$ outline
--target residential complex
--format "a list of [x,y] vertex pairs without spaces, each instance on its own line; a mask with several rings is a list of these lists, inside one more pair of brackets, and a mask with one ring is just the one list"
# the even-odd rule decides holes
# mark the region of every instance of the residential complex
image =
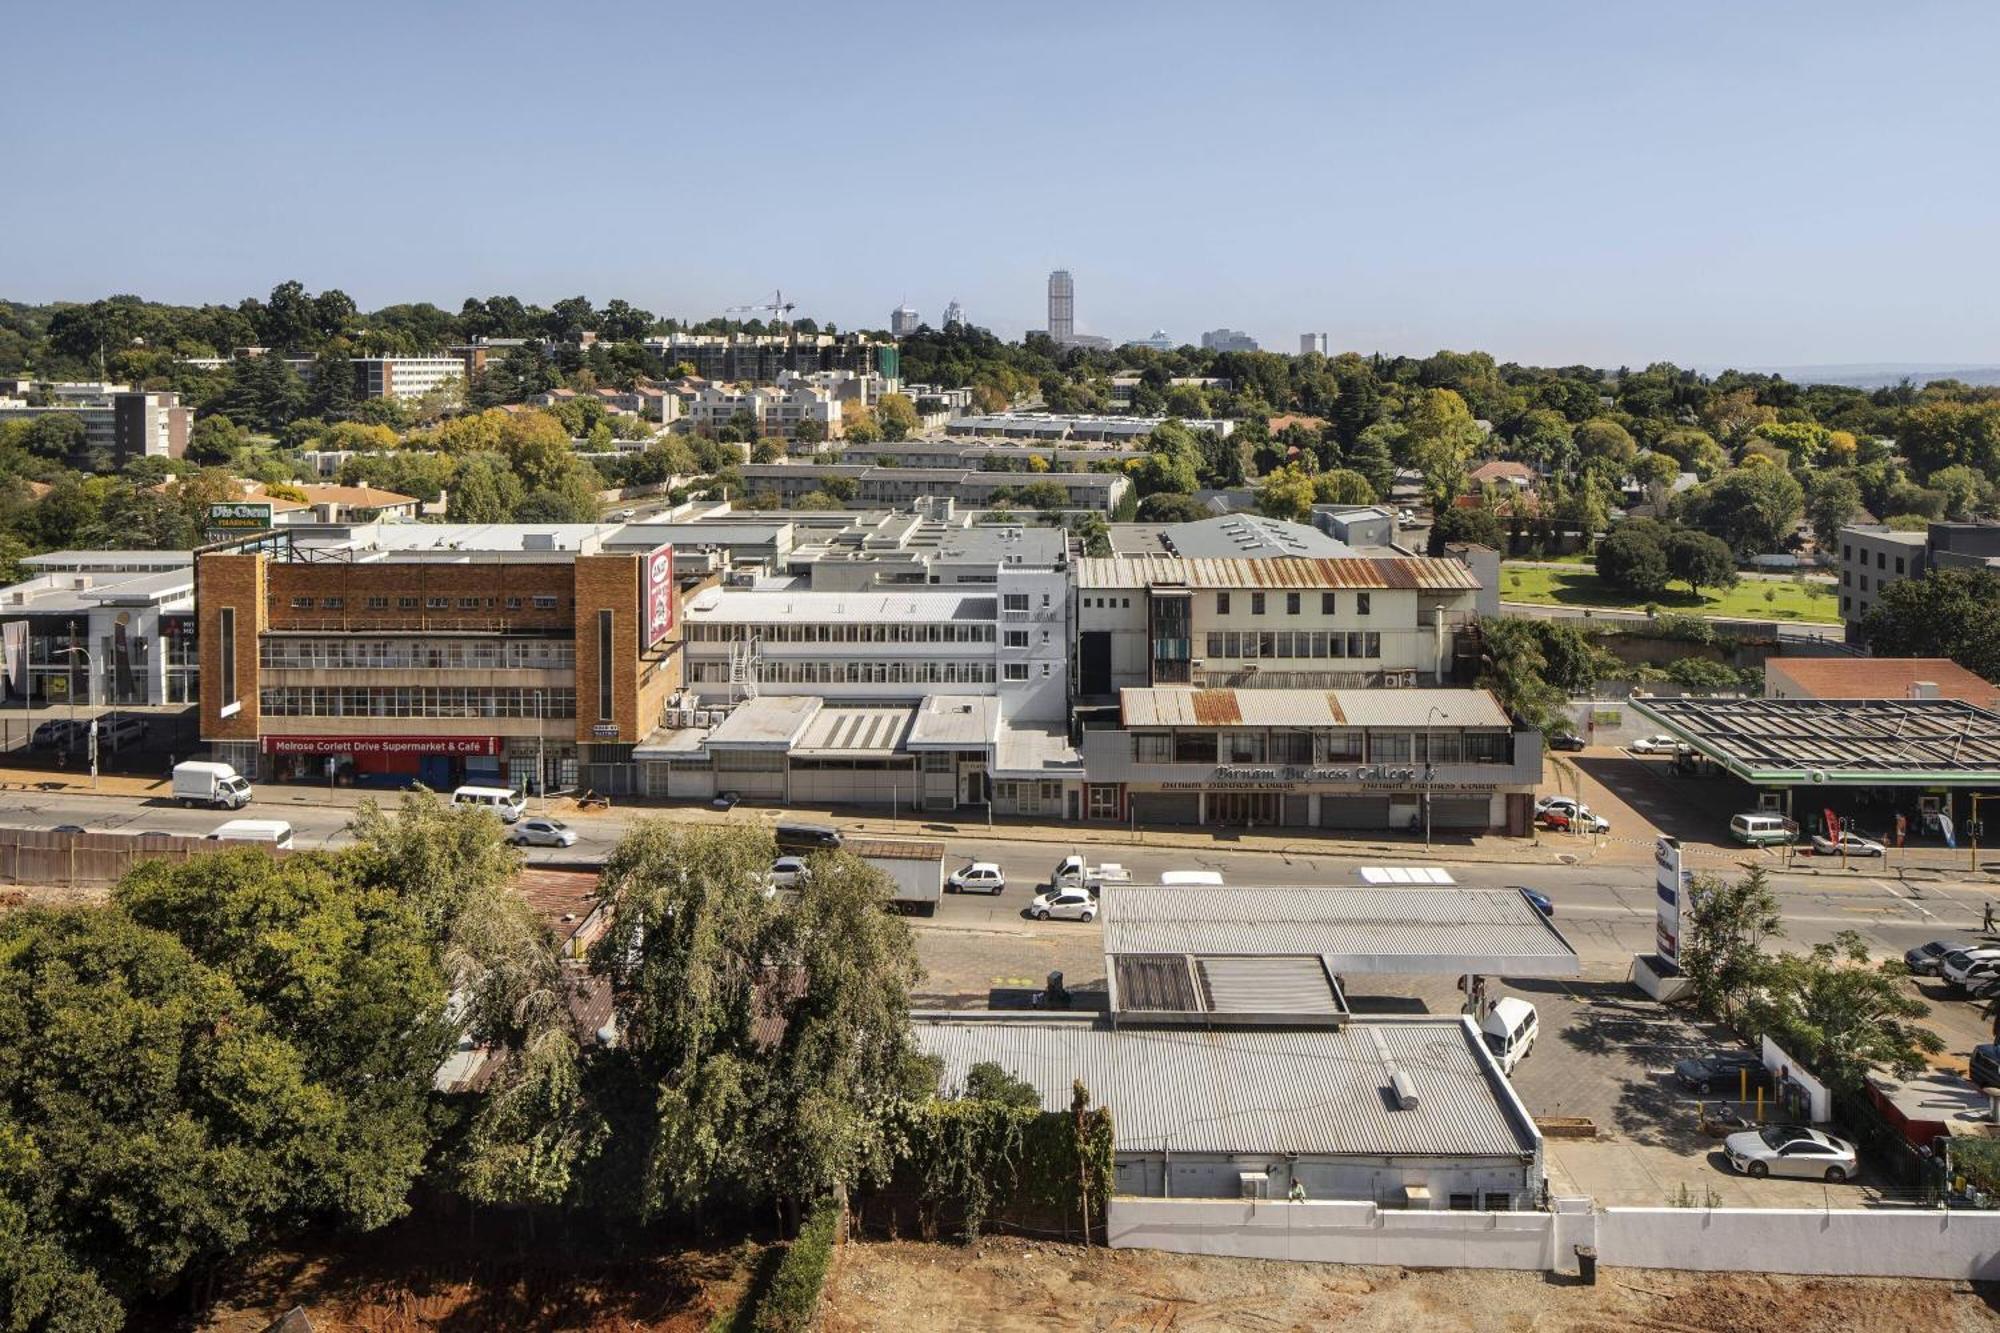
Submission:
[[1911,532],[1873,524],[1849,525],[1839,532],[1840,601],[1846,640],[1851,643],[1863,642],[1862,623],[1886,587],[1905,578],[1918,577],[1933,569],[2000,568],[2000,523],[1988,522],[1933,522],[1923,531]]
[[809,425],[820,440],[838,438],[842,432],[842,402],[833,390],[786,373],[777,384],[710,383],[687,387],[679,395],[680,406],[674,428],[683,431],[713,431],[732,422],[740,414],[749,418],[759,436],[792,438]]
[[77,420],[84,432],[84,448],[121,465],[138,457],[183,457],[192,427],[193,408],[181,405],[177,393],[136,391],[125,385],[96,383],[65,383],[13,380],[0,382],[0,423],[61,414]]
[[[1139,442],[1168,418],[1159,417],[1107,416],[1034,412],[1011,412],[968,416],[951,422],[945,432],[952,436],[972,436],[1049,441]],[[1179,422],[1189,430],[1210,432],[1224,439],[1233,434],[1237,422],[1231,419],[1192,419]]]
[[947,468],[885,467],[867,465],[782,463],[742,465],[737,469],[750,495],[768,494],[787,507],[814,493],[829,493],[832,487],[851,487],[851,493],[841,503],[851,507],[907,507],[927,497],[947,498],[966,508],[994,508],[1014,504],[1013,494],[1027,484],[1050,482],[1065,491],[1065,508],[1111,513],[1133,485],[1122,473],[1053,473],[1032,475]]
[[691,366],[695,375],[709,380],[771,382],[788,372],[801,375],[825,371],[873,372],[892,379],[900,379],[899,350],[892,344],[879,343],[855,334],[839,335],[789,333],[773,335],[676,333],[645,340],[643,345],[660,357],[669,370],[678,365]]

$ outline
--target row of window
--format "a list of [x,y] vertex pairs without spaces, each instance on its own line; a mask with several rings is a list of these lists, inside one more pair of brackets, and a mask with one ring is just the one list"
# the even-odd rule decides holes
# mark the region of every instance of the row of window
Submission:
[[[465,596],[456,598],[435,595],[426,597],[398,596],[392,600],[396,610],[450,610],[456,604],[458,610],[497,610],[519,611],[526,604],[537,610],[557,610],[561,600],[555,595],[510,596],[504,598]],[[341,596],[293,596],[289,604],[292,610],[340,610],[345,608],[345,598]],[[385,596],[369,596],[363,599],[364,609],[374,611],[390,610],[392,598]]]
[[1214,764],[1290,764],[1307,765],[1353,763],[1394,764],[1503,764],[1512,762],[1512,736],[1504,732],[1463,732],[1443,729],[1429,732],[1345,729],[1243,729],[1215,731],[1134,732],[1134,761],[1147,764],[1199,763]]
[[991,623],[834,623],[718,624],[689,621],[685,632],[688,643],[735,643],[755,638],[767,643],[993,643],[996,629]]
[[[1864,573],[1858,576],[1858,589],[1864,593],[1870,589],[1870,576]],[[1842,587],[1855,587],[1853,571],[1842,571]],[[1886,588],[1891,581],[1886,576],[1877,579],[1878,588]],[[1898,574],[1902,573],[1903,560],[1896,561]]]
[[546,639],[512,641],[452,640],[429,641],[350,639],[317,640],[266,639],[260,643],[260,664],[267,669],[525,669],[558,670],[575,668],[574,641]]
[[[1885,551],[1875,551],[1876,569],[1885,570],[1888,566],[1888,558]],[[1854,559],[1852,544],[1842,544],[1842,558],[1844,563],[1851,563]],[[1902,575],[1906,572],[1906,561],[1904,556],[1897,556],[1894,561],[1895,574]],[[1862,553],[1860,563],[1865,567],[1867,563],[1868,553],[1865,549]],[[1864,579],[1863,587],[1867,586]]]
[[1254,632],[1207,632],[1207,656],[1211,659],[1239,660],[1290,658],[1339,658],[1378,659],[1381,655],[1381,636],[1380,632],[1299,631]]
[[[1338,615],[1338,593],[1320,592],[1320,614],[1325,615]],[[1285,614],[1294,616],[1301,613],[1304,595],[1299,592],[1288,592],[1281,595],[1285,598]],[[1267,613],[1267,593],[1253,591],[1249,594],[1250,614],[1260,616]],[[1356,616],[1369,616],[1372,610],[1372,594],[1365,592],[1354,593]],[[1227,592],[1216,593],[1215,606],[1217,615],[1231,614],[1232,595]]]
[[[757,666],[756,679],[764,684],[991,684],[996,680],[994,663],[987,661],[801,661],[765,660]],[[690,683],[721,684],[730,681],[730,663],[714,661],[691,661],[688,665]]]
[[573,689],[534,690],[510,688],[424,687],[276,687],[260,690],[260,709],[269,716],[476,718],[574,718],[576,706]]

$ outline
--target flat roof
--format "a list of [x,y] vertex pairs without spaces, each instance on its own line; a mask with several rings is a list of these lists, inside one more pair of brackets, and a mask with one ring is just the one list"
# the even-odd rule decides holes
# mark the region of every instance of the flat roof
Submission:
[[685,617],[689,622],[754,624],[845,621],[860,624],[996,621],[998,600],[994,592],[954,592],[928,588],[911,591],[876,588],[858,591],[801,591],[788,585],[780,588],[710,589],[701,593],[685,607]]
[[187,550],[136,550],[114,549],[102,550],[64,549],[22,557],[18,563],[33,568],[51,568],[77,572],[91,572],[95,569],[140,566],[159,568],[187,567],[192,565],[192,552]]
[[807,695],[760,695],[735,706],[709,733],[706,743],[709,748],[788,751],[797,742],[823,706],[820,697]]
[[[1379,1021],[1336,1028],[1208,1031],[1188,1028],[1114,1029],[1102,1021],[994,1014],[913,1014],[912,1035],[918,1048],[941,1059],[940,1090],[958,1094],[972,1065],[991,1061],[1037,1088],[1045,1111],[1068,1111],[1073,1081],[1079,1080],[1116,1118],[1119,1151],[1234,1154],[1395,1155],[1520,1158],[1535,1153],[1540,1134],[1486,1052],[1469,1019],[1458,1017]],[[1400,1110],[1387,1089],[1398,1070],[1415,1086],[1416,1106]]]
[[[1813,698],[1872,699],[1912,697],[1912,688],[1920,684],[1935,686],[1935,697],[1959,700],[1992,709],[2000,699],[2000,687],[1946,658],[1869,658],[1782,656],[1766,659],[1767,674],[1773,667]],[[1767,676],[1767,698],[1774,686]]]
[[1431,887],[1119,885],[1101,895],[1100,912],[1106,958],[1134,954],[1293,956],[1303,954],[1319,956],[1333,974],[1475,974],[1509,976],[1576,976],[1580,969],[1575,949],[1519,891]]
[[915,711],[910,705],[859,705],[826,703],[812,713],[807,724],[790,748],[792,753],[803,757],[879,757],[901,751]]
[[1672,698],[1634,695],[1630,700],[1636,712],[1746,781],[1766,786],[2000,785],[2000,714],[1954,699],[1766,699]]
[[1243,689],[1210,689],[1130,687],[1120,690],[1121,721],[1125,727],[1170,726],[1190,727],[1257,726],[1386,726],[1511,727],[1511,722],[1490,691],[1478,689]]
[[1058,723],[1039,728],[1014,726],[1003,721],[999,730],[992,776],[999,778],[1020,779],[1077,777],[1083,775],[1082,761],[1064,728]]
[[1081,558],[1075,565],[1079,589],[1176,587],[1228,590],[1243,589],[1477,591],[1481,585],[1468,566],[1456,560],[1417,556],[1340,558],[1288,556],[1212,558],[1187,558],[1159,555]]
[[910,749],[983,749],[995,741],[999,722],[999,699],[994,695],[929,695],[916,705],[907,740]]
[[1266,558],[1292,556],[1305,557],[1347,558],[1355,554],[1351,547],[1312,526],[1253,514],[1228,514],[1206,519],[1164,525],[1158,534],[1165,554],[1187,558]]

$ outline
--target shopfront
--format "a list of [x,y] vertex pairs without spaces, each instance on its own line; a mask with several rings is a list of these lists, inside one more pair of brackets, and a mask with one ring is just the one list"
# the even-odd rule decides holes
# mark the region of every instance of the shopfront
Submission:
[[266,779],[283,782],[328,782],[334,785],[397,788],[419,783],[434,790],[448,790],[467,783],[502,785],[506,780],[502,763],[503,739],[491,736],[393,736],[265,735],[262,740]]

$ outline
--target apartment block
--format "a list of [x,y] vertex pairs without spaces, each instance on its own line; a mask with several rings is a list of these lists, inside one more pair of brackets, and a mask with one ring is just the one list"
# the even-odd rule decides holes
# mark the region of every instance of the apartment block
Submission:
[[185,454],[194,412],[180,403],[177,393],[136,391],[122,385],[41,383],[16,380],[0,390],[12,390],[0,397],[0,421],[29,420],[53,414],[67,414],[83,426],[86,449],[106,453],[120,464],[145,456],[180,458]]
[[749,416],[758,435],[792,439],[808,422],[815,426],[821,439],[836,439],[842,432],[842,401],[833,391],[795,378],[776,385],[709,383],[689,387],[680,394],[680,409],[675,428],[685,431],[713,431],[731,423],[740,413]]
[[738,470],[750,494],[770,493],[783,505],[792,505],[808,494],[826,490],[829,480],[852,485],[852,496],[844,503],[849,507],[909,508],[925,498],[942,498],[970,508],[993,508],[1014,504],[1013,494],[1026,484],[1050,482],[1063,488],[1066,508],[1112,512],[1131,489],[1131,480],[1119,473],[1051,473],[1034,475],[964,470],[831,464],[743,464]]

